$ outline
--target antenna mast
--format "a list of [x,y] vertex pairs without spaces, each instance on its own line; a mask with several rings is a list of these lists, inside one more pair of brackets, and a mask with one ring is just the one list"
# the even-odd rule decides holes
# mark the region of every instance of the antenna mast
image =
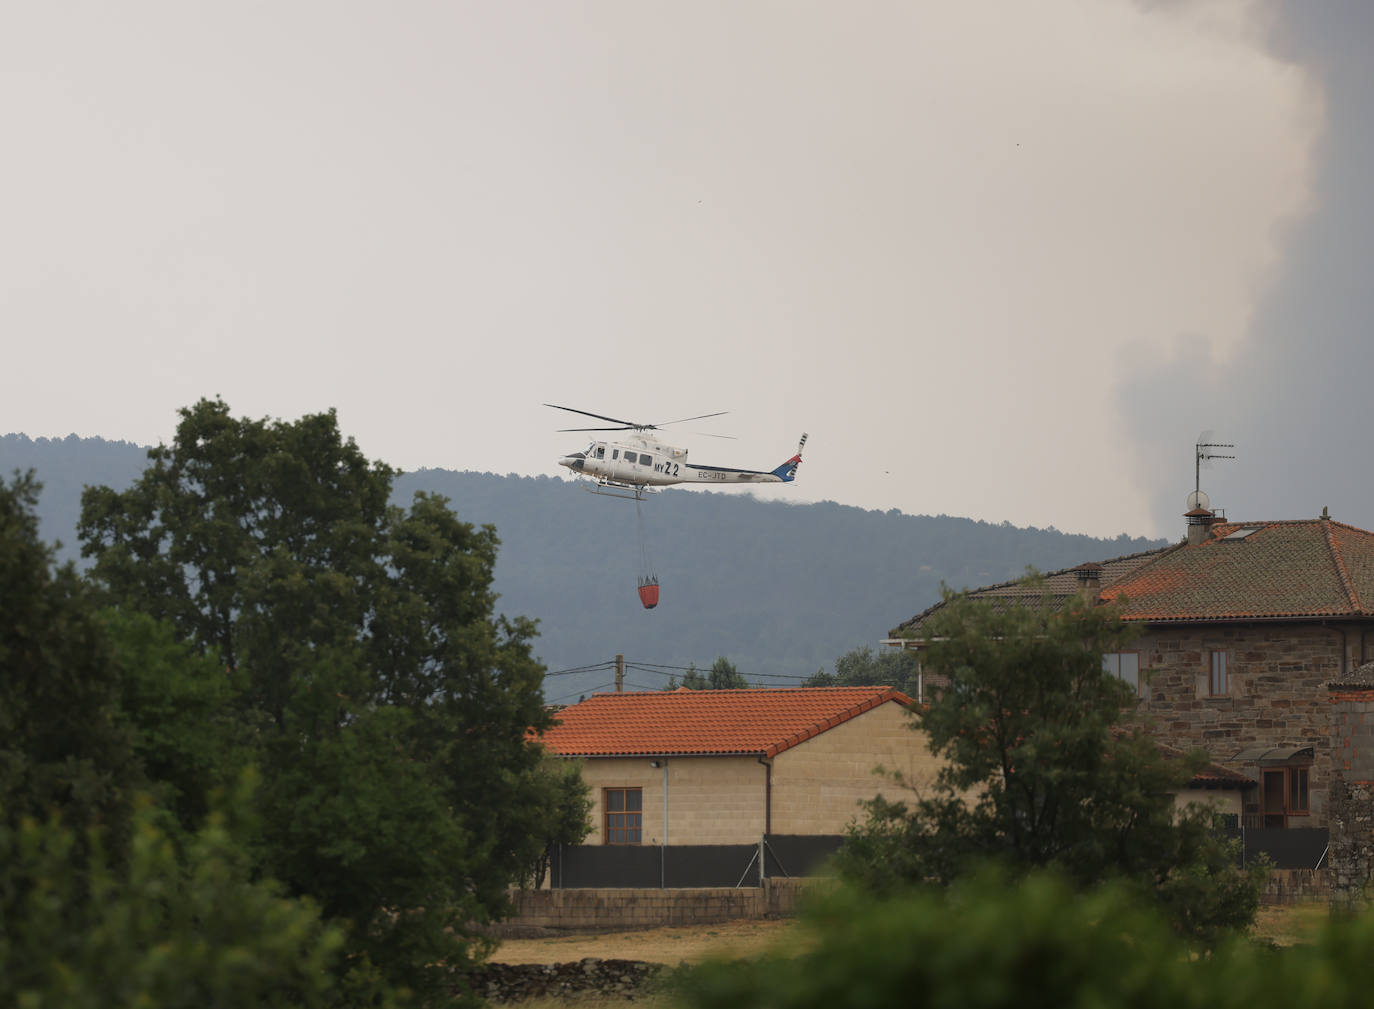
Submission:
[[1200,469],[1204,461],[1209,461],[1213,459],[1235,459],[1235,455],[1220,454],[1212,450],[1224,448],[1229,449],[1235,448],[1235,444],[1223,443],[1213,443],[1208,440],[1212,435],[1211,431],[1204,431],[1199,437],[1195,447],[1195,501],[1200,499]]

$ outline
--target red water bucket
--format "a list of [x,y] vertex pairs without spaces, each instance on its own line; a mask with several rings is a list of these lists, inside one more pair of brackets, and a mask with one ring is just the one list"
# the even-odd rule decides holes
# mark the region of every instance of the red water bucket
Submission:
[[659,602],[659,585],[655,576],[648,578],[641,578],[639,582],[638,593],[642,604],[645,609],[653,609]]

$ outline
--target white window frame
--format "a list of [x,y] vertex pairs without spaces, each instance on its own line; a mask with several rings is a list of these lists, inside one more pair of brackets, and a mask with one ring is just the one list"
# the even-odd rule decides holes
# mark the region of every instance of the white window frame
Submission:
[[[1141,689],[1140,664],[1140,651],[1125,651],[1113,653],[1104,653],[1102,657],[1102,667],[1104,671],[1129,684],[1133,684],[1138,697]],[[1122,660],[1129,656],[1130,662],[1134,667],[1131,678],[1122,675]]]

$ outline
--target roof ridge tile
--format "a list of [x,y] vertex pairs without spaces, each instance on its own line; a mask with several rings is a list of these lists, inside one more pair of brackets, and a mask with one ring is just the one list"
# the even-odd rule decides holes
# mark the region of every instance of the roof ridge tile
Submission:
[[1322,521],[1322,531],[1326,545],[1351,605],[1352,610],[1357,613],[1365,612],[1363,606],[1350,575],[1342,553],[1336,543],[1332,532],[1330,520]]

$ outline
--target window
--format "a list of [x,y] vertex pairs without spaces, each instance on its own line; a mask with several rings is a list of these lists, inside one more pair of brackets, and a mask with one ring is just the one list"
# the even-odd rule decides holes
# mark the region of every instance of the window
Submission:
[[642,843],[642,790],[638,788],[603,788],[604,832],[604,843],[608,845],[636,845]]
[[1308,775],[1309,769],[1305,767],[1289,768],[1289,796],[1288,813],[1309,814],[1308,797]]
[[612,460],[615,460],[619,458],[620,450],[618,449],[612,449]]
[[1225,696],[1229,693],[1227,666],[1227,652],[1213,650],[1210,654],[1210,679],[1209,694],[1214,697]]
[[1139,653],[1135,652],[1105,653],[1102,660],[1103,670],[1127,683],[1138,693],[1139,689]]
[[600,459],[605,459],[605,445],[597,445],[595,449],[595,458]]

